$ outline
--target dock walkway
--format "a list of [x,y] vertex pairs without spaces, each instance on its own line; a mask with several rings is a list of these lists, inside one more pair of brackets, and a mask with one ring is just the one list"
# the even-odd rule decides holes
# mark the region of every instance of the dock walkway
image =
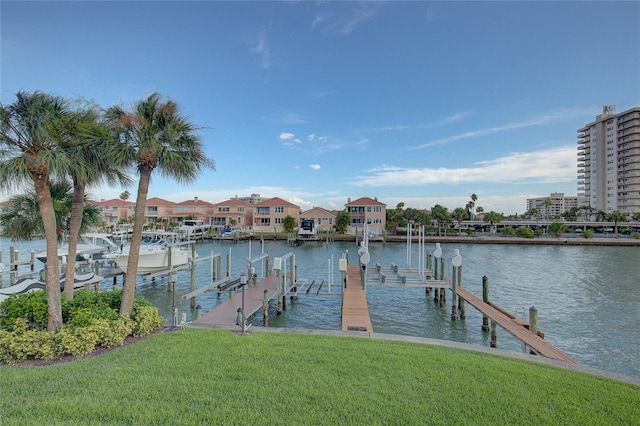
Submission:
[[[237,315],[237,309],[242,307],[242,293],[240,290],[234,297],[219,305],[209,312],[205,314],[199,319],[192,322],[192,325],[204,327],[227,326],[232,326],[236,325]],[[269,299],[273,298],[277,293],[277,278],[275,274],[272,274],[262,280],[255,286],[248,285],[244,290],[245,306],[246,319],[263,307],[264,289],[267,290]]]
[[486,303],[459,285],[456,289],[457,295],[465,300],[481,312],[493,320],[500,326],[540,355],[549,358],[577,364],[578,362],[560,350],[527,329],[511,318],[492,306]]
[[347,265],[347,286],[343,290],[342,317],[342,331],[362,331],[373,332],[373,328],[370,319],[365,291],[361,283],[360,270],[358,265]]

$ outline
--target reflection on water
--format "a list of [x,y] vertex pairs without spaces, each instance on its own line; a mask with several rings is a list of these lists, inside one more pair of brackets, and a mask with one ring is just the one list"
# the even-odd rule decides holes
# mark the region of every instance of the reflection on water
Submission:
[[[640,378],[640,249],[635,247],[483,245],[475,244],[443,244],[444,255],[452,255],[454,249],[459,249],[463,257],[463,285],[474,294],[482,296],[482,276],[488,276],[491,302],[519,316],[528,313],[529,307],[534,306],[539,310],[539,326],[548,341],[582,363],[598,368]],[[301,296],[289,302],[283,315],[275,316],[275,300],[270,307],[269,327],[340,329],[340,276],[337,270],[338,260],[348,249],[353,260],[358,250],[354,243],[306,244],[299,247],[288,247],[285,242],[265,241],[264,249],[258,242],[234,244],[227,242],[198,243],[197,250],[201,257],[216,253],[222,253],[224,271],[226,267],[226,256],[230,255],[232,276],[237,277],[246,270],[246,260],[263,252],[269,253],[271,259],[291,252],[295,254],[299,277],[325,281],[324,291],[329,281],[331,258],[334,266],[332,296]],[[451,322],[450,317],[450,293],[446,305],[442,307],[433,302],[433,295],[425,295],[424,289],[369,286],[366,292],[373,327],[375,332],[443,339],[488,346],[488,333],[480,331],[483,316],[467,304],[467,320]],[[168,291],[166,279],[150,280],[140,278],[137,292],[158,307],[162,315],[170,320],[173,304],[191,320],[195,318],[195,311],[182,296],[191,290],[189,271],[179,274],[176,295]],[[407,264],[406,243],[370,243],[371,266],[378,262],[387,267],[393,262],[403,266]],[[207,292],[197,297],[197,303],[205,313],[228,299],[227,293]],[[498,348],[521,351],[521,343],[502,330],[498,330]],[[204,263],[196,269],[196,283],[201,286],[211,281],[211,266]],[[18,246],[24,251],[43,248],[45,242],[39,241]],[[414,244],[411,256],[413,267],[418,265],[418,247]],[[8,261],[9,241],[2,240],[4,262]],[[249,320],[256,326],[262,326],[261,314]],[[110,282],[103,285],[105,289],[112,288]],[[257,266],[257,274],[262,275],[261,266]]]

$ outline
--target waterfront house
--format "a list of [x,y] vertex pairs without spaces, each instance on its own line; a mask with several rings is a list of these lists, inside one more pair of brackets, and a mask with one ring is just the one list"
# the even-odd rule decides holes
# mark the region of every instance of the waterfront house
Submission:
[[194,199],[181,202],[174,204],[173,214],[169,221],[182,222],[187,217],[198,220],[200,220],[204,223],[208,223],[209,217],[213,215],[215,211],[215,205],[209,202],[201,200],[197,197],[194,197]]
[[263,201],[254,205],[253,220],[253,224],[254,228],[262,231],[275,232],[283,232],[284,228],[283,224],[286,217],[291,216],[295,222],[294,226],[298,226],[301,209],[296,205],[286,201],[278,197],[274,197]]
[[104,223],[107,228],[115,229],[118,223],[127,222],[129,218],[134,216],[135,212],[135,203],[126,200],[118,199],[111,199],[109,200],[99,200],[101,201],[88,200],[88,203],[96,207]]
[[336,220],[336,213],[332,212],[317,206],[305,211],[300,214],[300,222],[309,219],[314,220],[315,226],[324,231],[334,228]]
[[145,215],[144,213],[145,220],[145,224],[155,224],[164,220],[167,222],[172,222],[177,220],[174,214],[174,207],[176,203],[157,197],[153,197],[146,200]]
[[213,204],[213,213],[209,215],[210,224],[214,226],[226,227],[231,225],[229,220],[233,219],[236,221],[235,226],[246,227],[252,226],[253,220],[254,206],[242,199],[236,197],[219,203]]
[[379,202],[378,200],[367,197],[362,197],[353,201],[349,198],[345,205],[346,211],[350,214],[350,219],[347,233],[351,234],[362,235],[366,224],[369,235],[383,235],[386,222],[386,204]]

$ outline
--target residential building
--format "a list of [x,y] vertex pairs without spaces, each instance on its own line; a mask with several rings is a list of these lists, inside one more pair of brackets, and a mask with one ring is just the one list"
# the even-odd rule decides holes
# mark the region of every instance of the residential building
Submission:
[[313,219],[316,227],[323,231],[325,231],[334,228],[336,221],[336,215],[337,214],[320,207],[313,207],[313,208],[303,212],[300,215],[300,221],[308,219]]
[[187,216],[198,220],[202,220],[204,223],[208,223],[210,216],[214,214],[215,209],[214,204],[201,200],[197,196],[192,200],[188,200],[174,204],[172,215],[169,219],[176,222],[182,222]]
[[564,193],[558,193],[556,192],[547,197],[543,197],[528,199],[526,200],[527,212],[535,208],[537,212],[533,217],[537,219],[552,219],[559,218],[564,213],[575,207],[577,208],[583,206],[584,204],[581,197],[573,196],[565,196]]
[[162,221],[171,222],[175,222],[179,219],[174,214],[174,207],[176,203],[157,197],[153,197],[146,200],[145,213],[145,224],[154,224]]
[[[257,204],[263,201],[264,201],[260,194],[252,193],[251,196],[247,197],[240,197],[239,199],[246,202],[250,204]],[[238,198],[237,196],[234,198]]]
[[578,130],[578,196],[584,196],[587,204],[594,208],[609,213],[617,210],[629,215],[635,212],[640,212],[640,107],[635,107],[616,115],[614,106],[608,105],[603,107],[602,114],[597,116],[595,120]]
[[135,204],[136,203],[120,199],[111,199],[109,200],[99,200],[101,201],[88,200],[88,203],[95,206],[101,216],[106,227],[114,229],[118,223],[126,222],[135,215]]
[[213,213],[209,215],[210,224],[214,226],[221,226],[225,227],[230,225],[231,219],[235,220],[236,226],[252,226],[253,222],[253,214],[254,206],[247,202],[236,197],[213,205]]
[[366,225],[370,234],[381,235],[384,231],[386,223],[386,204],[379,202],[378,200],[367,197],[363,197],[353,201],[349,198],[345,205],[346,211],[351,215],[347,232],[351,234],[361,233]]
[[253,226],[263,231],[284,232],[284,220],[287,216],[291,216],[295,222],[295,226],[299,224],[300,207],[277,197],[275,197],[263,201],[254,205],[253,222]]

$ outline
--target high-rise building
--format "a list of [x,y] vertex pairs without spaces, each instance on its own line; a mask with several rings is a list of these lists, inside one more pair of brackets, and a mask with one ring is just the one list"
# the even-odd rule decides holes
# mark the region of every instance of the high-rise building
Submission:
[[640,107],[635,107],[619,114],[615,114],[615,106],[609,105],[603,107],[602,114],[597,116],[595,121],[578,130],[578,197],[584,197],[586,203],[597,210],[602,210],[608,213],[616,210],[630,215],[635,212],[640,212]]
[[569,211],[573,208],[578,208],[584,205],[582,200],[576,196],[565,196],[564,193],[558,193],[556,192],[547,197],[532,198],[526,200],[527,211],[534,213],[533,217],[537,219],[553,219],[560,218],[562,214]]

